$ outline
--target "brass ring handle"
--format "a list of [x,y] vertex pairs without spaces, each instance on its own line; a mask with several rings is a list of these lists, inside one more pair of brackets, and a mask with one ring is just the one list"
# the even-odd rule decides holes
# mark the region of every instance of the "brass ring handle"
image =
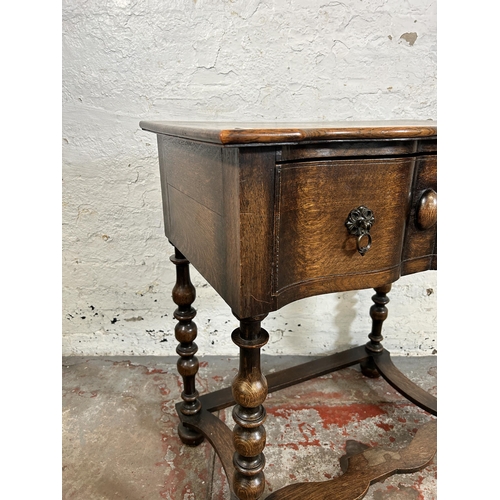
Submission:
[[[357,249],[359,253],[363,256],[364,256],[367,251],[371,248],[372,240],[372,239],[371,235],[367,232],[366,233],[360,234],[357,239]],[[368,241],[365,246],[361,246],[361,241],[364,237],[368,237]]]
[[[357,236],[357,243],[356,241],[357,250],[363,257],[371,247],[372,243],[372,238],[370,234],[370,230],[375,220],[374,215],[372,210],[364,206],[359,206],[350,212],[345,224],[350,234]],[[367,245],[362,246],[361,242],[365,235],[368,239]]]
[[437,221],[437,193],[432,189],[428,189],[424,191],[421,197],[417,207],[416,222],[417,227],[422,230],[426,230],[433,226]]

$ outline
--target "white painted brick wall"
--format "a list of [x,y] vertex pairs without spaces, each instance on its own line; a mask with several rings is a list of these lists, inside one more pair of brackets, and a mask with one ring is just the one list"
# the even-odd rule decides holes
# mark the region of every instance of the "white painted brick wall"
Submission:
[[[171,290],[176,274],[168,258],[172,250],[163,233],[156,141],[154,135],[139,130],[139,119],[357,120],[368,119],[436,119],[436,0],[171,0],[63,0],[63,355],[174,354],[176,342],[173,333]],[[365,342],[370,326],[368,312],[372,290],[307,298],[269,315],[264,324],[272,336],[263,351],[268,354],[321,354]],[[436,352],[436,272],[429,272],[403,278],[394,285],[385,330],[385,346],[400,354],[427,355]],[[199,355],[235,355],[238,349],[230,341],[230,332],[238,325],[225,304],[195,271],[192,277],[197,293]]]

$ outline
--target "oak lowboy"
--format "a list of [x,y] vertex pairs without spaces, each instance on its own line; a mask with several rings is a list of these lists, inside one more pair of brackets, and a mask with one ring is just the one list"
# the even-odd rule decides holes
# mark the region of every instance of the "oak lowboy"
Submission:
[[[173,291],[179,359],[178,368],[185,384],[181,402],[176,406],[180,417],[179,434],[184,443],[196,446],[206,437],[216,449],[229,480],[232,498],[257,500],[264,490],[265,410],[263,404],[268,393],[360,362],[364,375],[381,376],[414,403],[436,416],[436,399],[405,378],[392,364],[389,353],[382,347],[382,328],[391,284],[403,275],[436,268],[437,189],[436,182],[437,124],[430,121],[316,123],[222,123],[142,121],[140,127],[157,134],[165,231],[176,252],[171,258],[177,269],[177,281]],[[260,369],[260,348],[266,344],[269,335],[260,325],[268,313],[306,296],[365,288],[375,288],[371,310],[372,327],[367,344],[264,377]],[[241,323],[231,336],[240,349],[240,368],[231,388],[199,396],[194,384],[199,364],[196,359],[195,292],[188,273],[190,262],[214,288]],[[287,486],[268,497],[273,499],[316,498],[340,498],[335,487],[327,482]],[[230,429],[211,413],[233,405],[234,430]],[[424,467],[435,453],[430,441],[431,454],[418,467]],[[350,494],[344,483],[341,490]]]

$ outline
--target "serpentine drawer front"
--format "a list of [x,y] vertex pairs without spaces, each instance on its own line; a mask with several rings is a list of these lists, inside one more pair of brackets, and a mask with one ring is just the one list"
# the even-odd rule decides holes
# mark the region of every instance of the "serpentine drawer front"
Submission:
[[[276,295],[286,297],[292,287],[300,289],[300,295],[304,296],[313,283],[333,291],[377,286],[395,280],[398,276],[405,230],[410,204],[410,193],[414,167],[414,158],[407,158],[335,160],[284,164],[277,167],[277,215],[276,244],[277,250]],[[358,246],[358,238],[347,230],[346,221],[351,211],[360,207],[365,207],[372,222],[370,248],[362,255],[357,248],[365,246],[362,237]]]
[[[437,195],[431,199],[432,208],[421,201],[426,190],[436,195],[436,157],[425,152],[435,148],[434,141],[413,142],[345,141],[332,146],[286,147],[286,157],[295,160],[278,163],[276,174],[276,261],[274,294],[281,305],[301,297],[318,293],[373,287],[395,281],[400,275],[435,268],[436,212]],[[346,231],[347,220],[351,211],[366,224],[366,219],[356,210],[361,206],[370,216],[370,229],[365,231]]]
[[[249,128],[203,129],[203,125],[145,122],[143,128],[157,132],[164,210],[165,232],[172,244],[182,248],[186,257],[218,292],[238,316],[267,313],[297,299],[316,294],[380,286],[397,280],[401,275],[435,268],[435,242],[436,226],[432,220],[432,211],[421,199],[425,190],[436,191],[435,130],[432,126],[417,129],[404,124],[394,128],[369,127],[354,129],[323,129],[307,135],[311,129],[302,129],[299,137],[294,129],[279,129],[259,135]],[[356,210],[360,208],[371,215],[370,221],[365,220]],[[353,210],[355,221],[347,222]]]
[[[396,369],[382,343],[382,324],[387,317],[390,285],[402,275],[436,268],[437,187],[436,182],[436,125],[428,122],[287,124],[227,124],[187,122],[141,122],[141,128],[157,133],[165,234],[176,249],[170,261],[176,266],[176,282],[171,295],[175,303],[178,370],[183,380],[182,400],[175,406],[180,419],[178,434],[183,442],[194,447],[207,438],[216,450],[227,475],[232,500],[257,500],[264,493],[266,394],[358,363],[365,377],[382,376],[406,398],[434,416],[437,412],[436,398],[422,390]],[[370,313],[373,325],[366,344],[264,376],[260,367],[260,349],[268,342],[269,334],[261,325],[268,313],[290,302],[312,295],[363,288],[375,288]],[[240,368],[230,387],[200,396],[195,386],[198,369],[194,300],[196,295],[189,274],[190,262],[228,303],[240,325],[230,336],[240,351]],[[293,483],[268,495],[269,500],[357,498],[370,484],[391,474],[424,468],[435,454],[435,421],[420,429],[412,444],[383,468],[373,467],[360,455],[352,458],[352,469],[341,477],[317,483]],[[228,427],[212,413],[233,405],[234,429]],[[368,450],[384,457],[385,450]]]

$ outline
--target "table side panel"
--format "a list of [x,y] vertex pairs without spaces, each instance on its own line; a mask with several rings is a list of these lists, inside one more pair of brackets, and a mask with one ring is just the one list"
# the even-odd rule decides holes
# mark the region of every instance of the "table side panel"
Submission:
[[169,207],[170,205],[168,197],[168,168],[166,168],[169,156],[168,153],[168,148],[163,136],[157,134],[158,153],[160,173],[160,177],[162,201],[164,228],[165,233],[168,239],[171,232],[170,215]]
[[202,275],[221,295],[225,289],[225,275],[221,272],[224,267],[225,256],[224,237],[224,222],[222,217],[173,187],[168,185],[168,196],[170,204],[169,214],[171,223],[168,238],[171,243],[176,246]]
[[219,215],[223,214],[222,198],[221,196],[223,184],[222,177],[222,148],[177,138],[158,135],[160,154],[160,164],[168,162],[168,184],[185,194]]
[[240,261],[241,250],[240,239],[240,177],[239,150],[236,148],[223,148],[222,154],[223,162],[222,177],[223,175],[223,191],[220,196],[223,198],[224,216],[224,236],[225,258],[221,272],[225,277],[225,289],[220,294],[234,312],[238,312],[240,305],[240,293],[241,273],[242,271]]
[[226,221],[223,192],[225,188],[224,184],[223,167],[226,156],[222,147],[197,143],[182,139],[161,135],[158,137],[159,147],[160,173],[162,181],[162,192],[165,233],[170,242],[178,248],[200,273],[221,296],[226,299],[235,279],[226,272],[228,259],[234,261],[235,257],[228,257],[227,239],[235,239],[234,233],[227,234],[229,230],[236,231],[235,227]]
[[226,302],[237,316],[245,317],[268,313],[276,308],[272,292],[274,197],[274,174],[276,153],[274,147],[227,148],[166,136],[160,136],[160,164],[166,236],[185,256]]
[[273,284],[274,208],[274,193],[276,149],[272,147],[268,148],[263,147],[257,148],[240,148],[239,162],[240,176],[240,224],[241,268],[240,309],[234,312],[244,317],[265,314],[276,309],[276,301],[272,294]]

